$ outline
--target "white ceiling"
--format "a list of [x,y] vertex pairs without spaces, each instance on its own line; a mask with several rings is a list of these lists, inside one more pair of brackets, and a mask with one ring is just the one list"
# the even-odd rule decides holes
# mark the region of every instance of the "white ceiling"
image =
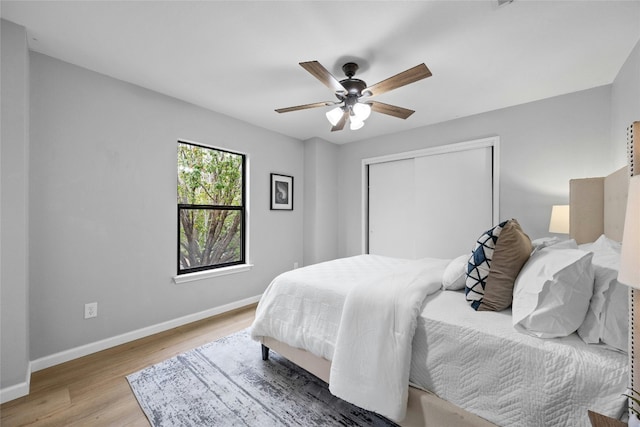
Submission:
[[[545,1],[519,0],[499,7],[497,0],[454,1],[39,1],[1,1],[0,16],[26,27],[31,49],[192,103],[235,118],[303,140],[316,136],[340,144],[386,134],[612,83],[640,36],[640,1]],[[370,85],[423,62],[434,73],[432,77],[378,96],[375,100],[417,110],[406,120],[374,113],[361,130],[332,132],[324,114],[328,107],[278,114],[273,109],[334,99],[332,92],[297,64],[301,61],[318,60],[339,79],[345,78],[340,67],[348,60],[356,60],[362,69],[355,75]]]

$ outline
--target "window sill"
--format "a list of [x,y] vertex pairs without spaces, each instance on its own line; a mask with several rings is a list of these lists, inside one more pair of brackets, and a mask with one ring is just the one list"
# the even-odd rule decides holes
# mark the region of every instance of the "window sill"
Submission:
[[189,282],[211,278],[225,275],[238,273],[248,271],[254,266],[251,264],[241,264],[232,266],[186,274],[174,276],[173,280],[175,284],[181,284]]

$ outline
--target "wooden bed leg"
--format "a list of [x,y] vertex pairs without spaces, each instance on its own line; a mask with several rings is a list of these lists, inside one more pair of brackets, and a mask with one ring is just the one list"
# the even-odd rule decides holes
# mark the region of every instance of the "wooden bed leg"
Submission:
[[269,354],[269,348],[263,344],[261,345],[262,353],[262,360],[264,361],[268,360]]

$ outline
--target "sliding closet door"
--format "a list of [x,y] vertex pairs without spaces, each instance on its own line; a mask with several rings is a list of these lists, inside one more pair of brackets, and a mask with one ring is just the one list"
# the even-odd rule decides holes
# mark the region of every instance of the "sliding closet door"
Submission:
[[427,257],[452,258],[470,251],[479,234],[493,226],[493,208],[492,147],[482,147],[369,165],[368,219],[369,223],[368,247],[369,253],[412,259]]
[[427,257],[452,258],[471,251],[479,235],[492,226],[493,207],[492,192],[492,148],[487,147],[470,150],[460,151],[443,154],[415,158],[415,211],[416,219],[414,233],[416,237],[416,247],[415,258]]
[[414,258],[415,252],[413,234],[413,225],[415,221],[414,198],[414,159],[409,159],[369,165],[369,253],[404,258]]

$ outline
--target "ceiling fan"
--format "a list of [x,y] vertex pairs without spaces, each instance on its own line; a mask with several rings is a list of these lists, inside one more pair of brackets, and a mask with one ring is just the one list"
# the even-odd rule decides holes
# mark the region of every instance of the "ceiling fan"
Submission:
[[370,98],[431,76],[432,74],[424,63],[411,68],[373,85],[369,86],[363,81],[353,77],[359,68],[356,63],[352,62],[345,63],[342,68],[347,78],[339,81],[323,66],[318,61],[300,62],[299,64],[336,94],[338,101],[327,101],[276,109],[277,113],[282,113],[320,107],[339,105],[326,113],[327,118],[332,125],[331,131],[341,131],[349,120],[351,130],[360,129],[372,111],[385,114],[404,119],[408,118],[415,111],[405,108],[369,100]]

